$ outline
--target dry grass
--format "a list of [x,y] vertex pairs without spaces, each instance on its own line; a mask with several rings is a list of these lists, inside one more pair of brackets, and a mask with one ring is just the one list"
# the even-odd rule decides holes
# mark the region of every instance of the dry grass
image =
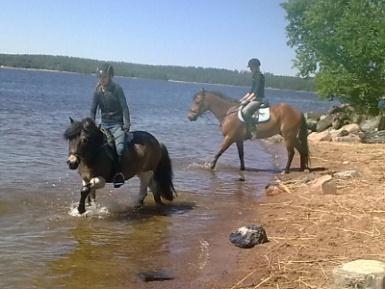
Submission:
[[[256,248],[253,253],[256,260],[254,268],[245,274],[231,289],[248,288],[332,288],[332,269],[344,262],[360,258],[376,259],[385,261],[385,211],[385,145],[379,145],[321,143],[313,145],[313,167],[327,167],[326,171],[313,172],[307,175],[298,173],[282,177],[280,186],[286,192],[276,196],[266,197],[260,205],[256,222],[264,226],[271,242]],[[349,170],[355,169],[360,173],[359,177],[343,180],[337,179],[337,195],[321,195],[312,193],[304,183],[305,181],[326,173],[332,174],[337,171]]]

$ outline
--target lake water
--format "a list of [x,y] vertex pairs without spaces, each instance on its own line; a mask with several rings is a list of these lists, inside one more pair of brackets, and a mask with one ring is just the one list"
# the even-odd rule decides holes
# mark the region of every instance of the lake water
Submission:
[[[218,149],[222,139],[216,120],[210,115],[195,122],[189,122],[186,117],[194,94],[202,88],[220,91],[237,99],[248,90],[244,87],[183,83],[115,77],[124,89],[131,113],[132,129],[149,131],[168,147],[173,162],[175,177],[174,183],[179,195],[174,203],[164,208],[157,208],[150,197],[146,199],[144,208],[138,211],[132,211],[131,204],[138,191],[138,181],[133,179],[120,189],[115,190],[109,185],[97,193],[98,204],[88,217],[76,217],[71,214],[79,198],[80,178],[75,171],[69,171],[66,165],[67,144],[62,135],[69,122],[68,116],[78,119],[88,116],[92,93],[96,83],[95,77],[91,75],[9,69],[2,68],[0,72],[0,288],[178,288],[182,287],[204,288],[202,278],[210,278],[209,272],[213,261],[209,257],[219,234],[213,234],[218,225],[231,226],[249,222],[241,211],[254,206],[265,185],[287,160],[280,145],[270,145],[260,142],[247,142],[245,148],[246,166],[251,169],[241,175],[236,149],[232,147],[222,157],[215,172],[208,171],[207,165]],[[272,90],[267,90],[266,94],[271,103],[287,102],[304,111],[324,111],[330,107],[330,103],[320,101],[312,93]],[[145,283],[138,278],[137,273],[151,270],[163,270],[175,277],[172,281]],[[225,242],[230,231],[224,230],[221,242]],[[245,182],[239,182],[240,176],[245,177]]]

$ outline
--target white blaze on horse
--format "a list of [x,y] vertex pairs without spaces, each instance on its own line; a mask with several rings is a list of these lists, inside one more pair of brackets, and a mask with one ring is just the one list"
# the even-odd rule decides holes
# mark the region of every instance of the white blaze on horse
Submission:
[[[105,187],[105,183],[111,183],[113,176],[113,163],[114,159],[107,142],[106,137],[91,118],[86,118],[81,121],[75,121],[71,119],[71,123],[63,135],[69,142],[69,151],[67,163],[70,169],[77,169],[82,179],[83,185],[78,210],[80,214],[85,213],[85,202],[87,198],[90,203],[92,198],[95,198],[95,190]],[[140,192],[136,202],[138,206],[142,205],[147,194],[148,187],[152,191],[156,204],[162,204],[162,198],[172,202],[175,194],[175,190],[173,184],[173,174],[171,162],[167,149],[163,144],[159,143],[155,137],[148,133],[143,131],[132,131],[133,139],[128,145],[126,152],[122,161],[122,171],[126,180],[138,175],[140,182]]]
[[[219,121],[222,132],[224,136],[224,140],[219,151],[215,156],[211,164],[211,169],[214,169],[219,157],[234,143],[236,143],[239,155],[241,171],[245,169],[244,158],[244,142],[247,136],[247,130],[246,125],[239,111],[241,104],[237,101],[229,98],[220,93],[216,92],[202,90],[194,96],[192,106],[188,114],[188,119],[193,122],[204,113],[208,111],[212,112]],[[278,134],[283,137],[286,145],[288,156],[285,172],[289,174],[291,165],[296,149],[300,155],[300,167],[302,171],[308,168],[310,160],[308,142],[307,138],[308,134],[306,119],[302,113],[286,103],[271,106],[269,115],[265,107],[263,113],[267,115],[266,119],[261,119],[257,125],[256,138],[261,139],[270,137]]]

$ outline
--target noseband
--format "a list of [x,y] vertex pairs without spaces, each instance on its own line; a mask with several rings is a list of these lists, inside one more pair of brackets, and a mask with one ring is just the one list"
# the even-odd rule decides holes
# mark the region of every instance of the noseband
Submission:
[[205,100],[205,96],[204,94],[200,94],[202,98],[201,103],[199,107],[199,110],[197,111],[195,111],[191,109],[190,108],[189,112],[195,114],[196,117],[197,115],[197,117],[201,115],[202,113],[202,104],[203,104]]

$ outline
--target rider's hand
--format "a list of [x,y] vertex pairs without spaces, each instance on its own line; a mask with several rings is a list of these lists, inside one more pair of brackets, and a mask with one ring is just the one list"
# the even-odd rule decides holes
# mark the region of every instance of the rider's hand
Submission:
[[123,129],[126,133],[129,132],[130,128],[130,124],[126,125],[125,126],[124,124]]

